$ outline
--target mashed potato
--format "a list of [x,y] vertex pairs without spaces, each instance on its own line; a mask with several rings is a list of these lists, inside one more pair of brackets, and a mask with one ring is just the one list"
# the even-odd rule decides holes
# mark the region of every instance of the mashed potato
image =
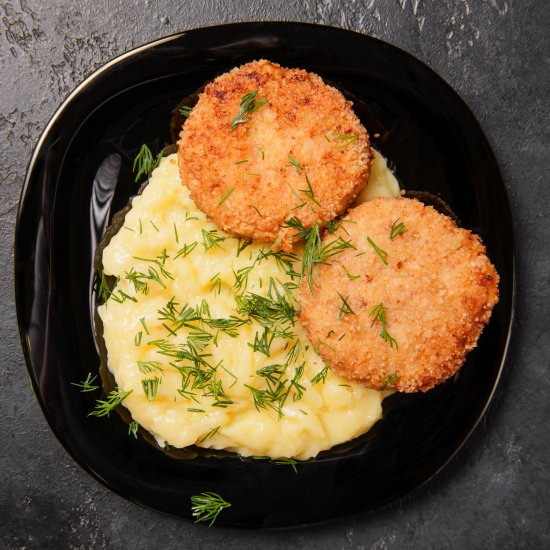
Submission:
[[[180,181],[176,154],[163,159],[142,195],[134,198],[124,226],[103,252],[104,273],[120,278],[108,301],[97,309],[104,325],[104,337],[108,353],[108,365],[119,388],[131,392],[123,402],[135,421],[155,436],[159,444],[183,447],[194,444],[204,447],[231,450],[245,456],[255,455],[306,459],[366,432],[382,415],[381,401],[386,394],[346,381],[328,369],[310,344],[296,314],[298,306],[293,295],[299,282],[300,261],[282,253],[274,254],[258,243],[248,244],[222,233],[198,210]],[[381,189],[381,195],[399,196],[399,186],[378,154],[369,186]]]

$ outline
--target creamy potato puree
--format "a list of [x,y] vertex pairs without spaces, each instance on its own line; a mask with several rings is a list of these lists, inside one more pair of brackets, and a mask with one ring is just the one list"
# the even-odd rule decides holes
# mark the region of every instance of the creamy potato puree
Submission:
[[[104,274],[120,277],[107,303],[99,307],[108,354],[108,366],[119,388],[131,392],[124,401],[134,420],[155,436],[160,445],[183,447],[193,444],[209,448],[232,450],[244,456],[253,455],[307,459],[322,451],[366,432],[382,415],[381,403],[385,394],[345,380],[328,370],[310,344],[297,317],[278,326],[291,334],[290,338],[274,337],[266,351],[263,327],[237,308],[238,296],[246,298],[254,294],[298,307],[292,295],[292,278],[275,256],[262,257],[269,247],[253,243],[239,252],[239,246],[245,243],[220,232],[194,204],[187,189],[181,185],[176,154],[162,159],[142,194],[134,198],[123,227],[103,252]],[[399,196],[399,185],[378,153],[365,196]],[[174,325],[174,321],[186,305],[199,310],[204,319],[248,321],[229,334],[197,321],[191,323],[196,329]],[[278,380],[287,394],[281,407],[266,395],[269,369],[286,369]],[[189,350],[188,338],[199,343],[195,353],[204,360],[194,372],[209,374],[203,381],[192,375],[193,360],[177,355],[178,350]],[[145,283],[147,288],[137,288],[132,280]],[[294,261],[294,271],[301,271],[300,261]],[[253,265],[245,279],[243,270]],[[240,289],[235,288],[238,277],[241,283]]]

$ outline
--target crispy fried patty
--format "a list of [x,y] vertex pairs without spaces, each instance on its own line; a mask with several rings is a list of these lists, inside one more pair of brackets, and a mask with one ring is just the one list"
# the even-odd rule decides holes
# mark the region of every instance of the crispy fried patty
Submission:
[[[351,210],[336,233],[324,237],[323,246],[340,237],[355,246],[330,259],[331,265],[320,265],[313,297],[305,280],[300,288],[301,319],[313,344],[321,356],[335,372],[351,380],[362,382],[375,389],[393,389],[404,392],[425,391],[456,373],[463,363],[467,352],[474,348],[498,298],[498,275],[486,255],[484,246],[478,236],[465,229],[458,228],[452,220],[415,200],[379,198],[362,204]],[[400,222],[407,231],[396,235]],[[394,226],[394,239],[389,237]]]
[[[351,105],[338,90],[325,84],[319,76],[299,69],[287,69],[263,60],[249,63],[222,75],[208,84],[183,127],[178,144],[181,177],[199,208],[222,229],[235,236],[273,243],[275,248],[291,249],[295,230],[284,226],[290,218],[297,217],[305,227],[332,219],[346,210],[367,183],[372,155],[367,132],[353,112]],[[240,118],[247,120],[231,127],[239,112],[243,97],[256,91],[251,107],[258,109]]]

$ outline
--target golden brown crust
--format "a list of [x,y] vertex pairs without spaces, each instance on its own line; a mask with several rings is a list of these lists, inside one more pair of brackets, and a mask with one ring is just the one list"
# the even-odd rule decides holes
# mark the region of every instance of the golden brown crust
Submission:
[[[467,230],[458,228],[452,220],[415,200],[382,198],[364,203],[351,210],[336,235],[325,235],[324,244],[339,236],[351,241],[357,250],[347,249],[333,259],[332,264],[320,266],[313,297],[305,281],[300,288],[301,319],[311,341],[321,356],[335,372],[351,380],[359,381],[374,389],[395,389],[403,392],[426,391],[455,374],[464,362],[467,352],[474,347],[498,300],[498,275],[485,254],[485,249],[479,237]],[[372,309],[380,303],[387,309],[387,331],[396,341],[398,349],[389,345],[380,335],[381,323],[373,320]],[[390,240],[390,233],[393,224],[399,217],[408,231]],[[378,256],[367,237],[388,254],[386,266]],[[353,312],[341,316],[342,301],[338,292],[345,298]],[[351,281],[345,271],[352,276],[361,275]]]
[[[367,183],[372,156],[368,134],[341,93],[323,82],[319,76],[299,69],[286,69],[264,60],[246,64],[220,76],[208,85],[183,127],[178,144],[181,179],[188,186],[195,202],[219,227],[233,235],[275,244],[275,248],[291,250],[294,231],[280,227],[290,218],[296,215],[307,228],[318,221],[327,221],[343,213]],[[238,112],[242,96],[257,89],[256,99],[267,99],[268,103],[252,114],[252,120],[231,129],[231,123]],[[345,146],[336,136],[350,133],[359,138]],[[299,175],[289,161],[289,154],[304,168]],[[306,174],[313,190],[313,199],[309,196]],[[232,192],[219,204],[230,188]]]

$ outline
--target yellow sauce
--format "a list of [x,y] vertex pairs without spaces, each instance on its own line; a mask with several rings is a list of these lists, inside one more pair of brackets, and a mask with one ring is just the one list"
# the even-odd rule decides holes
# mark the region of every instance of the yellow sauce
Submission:
[[[197,379],[191,376],[189,386],[182,389],[182,371],[189,372],[193,363],[160,352],[180,346],[185,350],[191,328],[177,328],[159,312],[170,307],[177,313],[185,306],[199,309],[207,302],[211,319],[248,318],[237,309],[236,296],[268,296],[271,278],[281,294],[292,279],[274,256],[261,257],[269,247],[253,243],[237,254],[241,242],[219,231],[194,204],[187,189],[181,185],[176,154],[162,159],[142,195],[134,198],[123,228],[113,238],[103,255],[104,273],[120,278],[110,299],[99,308],[108,354],[108,365],[119,388],[131,392],[124,401],[134,420],[155,436],[159,443],[181,448],[193,444],[209,448],[232,450],[244,456],[253,455],[307,459],[324,450],[363,434],[381,417],[384,394],[347,381],[328,370],[324,380],[314,380],[325,366],[310,344],[298,319],[285,325],[292,338],[273,338],[266,355],[253,343],[263,337],[264,329],[253,319],[235,329],[235,334],[228,334],[197,322],[192,325],[202,328],[210,339],[199,353],[210,367],[201,366],[201,370],[213,373],[210,380],[192,388]],[[287,395],[280,409],[276,401],[263,407],[254,401],[253,391],[260,392],[268,387],[267,378],[257,372],[272,365],[286,365],[286,370],[280,380]],[[363,198],[399,195],[399,186],[381,156],[377,154],[368,188],[362,194]],[[137,290],[127,274],[140,273],[150,276],[153,267],[153,279],[138,278],[147,285],[147,294]],[[236,278],[252,265],[245,283],[237,291]],[[210,247],[205,231],[212,237],[225,239]],[[289,290],[285,299],[295,308],[299,307]],[[148,397],[142,383],[145,378],[152,381]],[[294,270],[300,271],[300,261],[295,261]],[[271,298],[277,297],[272,287]]]

